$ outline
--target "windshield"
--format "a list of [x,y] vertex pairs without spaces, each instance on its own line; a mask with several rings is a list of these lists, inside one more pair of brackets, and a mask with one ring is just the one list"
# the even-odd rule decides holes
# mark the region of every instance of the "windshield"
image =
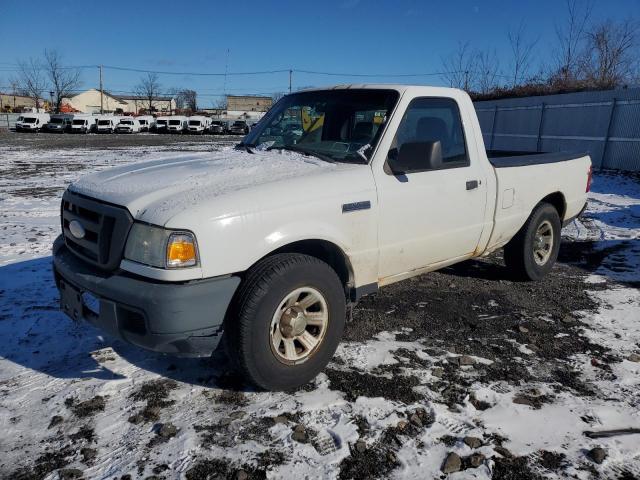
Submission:
[[111,120],[99,120],[98,123],[98,125],[104,126],[105,125],[109,125],[111,124]]
[[280,148],[294,150],[323,157],[329,157],[332,161],[353,162],[366,162],[378,139],[382,125],[393,108],[399,96],[398,92],[391,90],[361,89],[303,92],[286,96],[275,105],[261,122],[245,137],[244,145],[275,149]]
[[64,123],[64,119],[60,118],[52,118],[49,123],[58,124]]
[[130,120],[123,120],[119,122],[121,123],[119,124],[127,125],[131,125],[134,123]]
[[36,118],[32,117],[25,117],[23,120],[24,123],[34,123],[36,122]]
[[244,127],[245,125],[245,123],[241,121],[237,121],[233,123],[233,126],[237,126]]
[[198,120],[191,120],[190,122],[189,120],[189,125],[192,126],[198,126],[200,125],[200,121]]
[[84,125],[86,121],[86,120],[73,120],[73,125]]
[[169,125],[180,125],[181,123],[181,121],[179,120],[170,120],[169,123]]
[[165,125],[167,124],[167,120],[157,120],[157,124],[160,125]]

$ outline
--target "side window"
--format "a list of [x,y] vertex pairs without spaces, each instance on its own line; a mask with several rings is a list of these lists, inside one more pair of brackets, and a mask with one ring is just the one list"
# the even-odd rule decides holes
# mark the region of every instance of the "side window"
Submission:
[[[450,168],[468,166],[469,160],[466,148],[462,123],[458,106],[454,99],[440,98],[416,98],[411,102],[406,111],[396,134],[396,147],[399,152],[404,144],[420,144],[426,142],[439,142],[442,154],[442,165],[438,168]],[[429,170],[433,168],[425,158],[425,165],[421,170]]]

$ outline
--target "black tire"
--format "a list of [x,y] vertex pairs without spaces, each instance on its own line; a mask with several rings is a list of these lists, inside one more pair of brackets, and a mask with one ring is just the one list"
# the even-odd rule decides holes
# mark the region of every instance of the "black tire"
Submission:
[[[342,336],[346,314],[346,300],[343,286],[335,271],[326,263],[314,257],[300,254],[277,254],[263,260],[250,269],[236,294],[225,323],[224,337],[225,347],[233,366],[251,383],[259,388],[267,390],[293,390],[307,383],[323,370],[333,356]],[[274,315],[287,295],[298,288],[308,288],[308,286],[320,292],[327,304],[328,322],[323,338],[303,363],[287,364],[277,357],[272,348],[270,332]]]
[[[546,203],[540,203],[534,209],[527,221],[519,231],[504,248],[504,259],[508,268],[516,279],[538,281],[550,272],[557,258],[560,244],[561,228],[561,221],[557,210],[553,205]],[[548,251],[548,257],[536,260],[535,245],[537,232],[545,223],[551,227],[552,236],[550,249]]]

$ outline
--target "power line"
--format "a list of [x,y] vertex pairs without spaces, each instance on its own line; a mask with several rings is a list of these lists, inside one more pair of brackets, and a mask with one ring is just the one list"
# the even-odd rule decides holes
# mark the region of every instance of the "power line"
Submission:
[[239,76],[262,75],[281,73],[288,72],[288,70],[273,70],[263,71],[241,72],[180,72],[164,71],[140,69],[116,66],[104,65],[103,68],[108,69],[122,71],[127,71],[141,73],[147,73],[163,75],[199,76],[219,76],[223,77],[227,75],[230,76]]
[[316,71],[294,69],[293,73],[299,73],[332,76],[355,77],[415,77],[436,76],[440,76],[448,74],[461,73],[456,71],[446,72],[434,72],[412,73],[402,73],[398,74],[392,73],[348,73]]
[[[241,76],[264,75],[283,73],[297,73],[328,76],[359,77],[416,77],[439,76],[465,72],[459,71],[449,71],[406,73],[360,73],[338,72],[298,69],[294,68],[290,69],[280,69],[257,71],[235,72],[229,72],[225,70],[224,72],[202,72],[180,71],[169,71],[137,68],[112,65],[103,65],[103,69],[141,73],[148,73],[162,75],[203,76],[214,76],[218,77],[233,76]],[[90,69],[99,68],[99,65],[77,65],[60,67],[66,69]],[[0,70],[11,71],[18,71],[5,67],[0,67]],[[0,65],[8,65],[19,68],[18,64],[5,63]],[[45,69],[43,66],[39,69]]]

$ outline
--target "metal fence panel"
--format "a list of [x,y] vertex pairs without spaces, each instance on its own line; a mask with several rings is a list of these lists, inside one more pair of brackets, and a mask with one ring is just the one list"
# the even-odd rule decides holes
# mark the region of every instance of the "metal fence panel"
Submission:
[[15,127],[15,123],[20,114],[12,113],[0,113],[0,129],[11,129]]
[[632,89],[587,92],[475,102],[486,148],[496,150],[547,151],[564,151],[587,152],[591,155],[595,167],[635,171],[640,171],[640,88]]

